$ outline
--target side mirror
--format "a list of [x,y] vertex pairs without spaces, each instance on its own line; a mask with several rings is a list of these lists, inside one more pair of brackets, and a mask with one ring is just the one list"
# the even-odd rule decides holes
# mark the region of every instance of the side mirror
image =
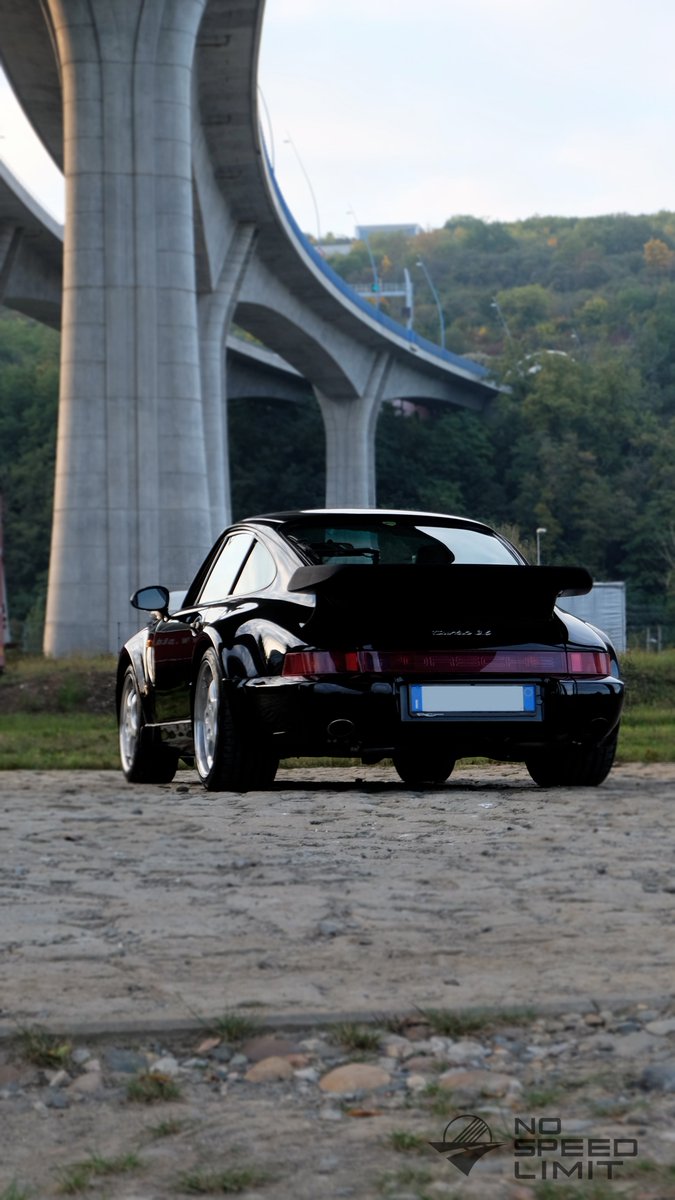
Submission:
[[139,610],[157,612],[164,616],[168,614],[170,598],[169,590],[163,586],[158,585],[142,588],[136,591],[130,599],[131,605]]

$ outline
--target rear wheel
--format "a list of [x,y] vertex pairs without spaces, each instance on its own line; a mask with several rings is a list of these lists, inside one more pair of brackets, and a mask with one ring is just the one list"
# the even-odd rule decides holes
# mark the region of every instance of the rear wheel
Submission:
[[133,783],[167,783],[173,779],[178,766],[178,755],[160,743],[150,741],[145,732],[145,722],[141,698],[133,668],[129,667],[124,675],[119,708],[119,746],[122,769],[127,780]]
[[205,788],[212,791],[245,791],[269,787],[273,782],[279,762],[262,736],[257,736],[254,727],[236,716],[226,692],[216,651],[209,648],[200,662],[195,682],[193,716],[193,726],[195,765]]
[[533,781],[542,787],[585,786],[597,786],[604,782],[613,764],[617,746],[618,729],[609,739],[594,747],[575,747],[542,753],[526,760],[526,767]]
[[403,782],[411,785],[420,784],[441,784],[447,780],[454,768],[456,759],[446,752],[426,753],[418,751],[403,751],[393,755],[392,760],[397,773]]

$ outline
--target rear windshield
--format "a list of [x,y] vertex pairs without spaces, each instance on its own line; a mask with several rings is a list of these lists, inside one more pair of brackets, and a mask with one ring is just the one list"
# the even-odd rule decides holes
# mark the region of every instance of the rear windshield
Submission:
[[446,565],[453,563],[511,565],[522,561],[512,549],[494,533],[458,525],[434,525],[416,524],[393,519],[369,523],[347,522],[331,525],[314,522],[293,522],[283,526],[283,534],[312,563],[321,564],[334,563]]

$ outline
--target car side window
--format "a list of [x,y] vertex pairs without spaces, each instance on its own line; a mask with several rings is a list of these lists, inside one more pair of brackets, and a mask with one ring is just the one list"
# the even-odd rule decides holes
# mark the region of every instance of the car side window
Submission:
[[240,595],[260,591],[271,584],[276,574],[276,566],[273,558],[267,548],[258,540],[254,545],[233,590],[233,594]]
[[206,580],[199,597],[199,603],[212,603],[222,600],[231,595],[234,582],[253,541],[251,534],[247,533],[236,533],[227,539]]

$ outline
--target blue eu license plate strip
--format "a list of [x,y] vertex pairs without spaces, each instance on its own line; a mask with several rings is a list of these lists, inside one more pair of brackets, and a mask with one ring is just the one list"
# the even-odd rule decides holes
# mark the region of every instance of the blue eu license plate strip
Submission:
[[409,691],[411,715],[435,714],[500,716],[504,715],[537,716],[537,697],[535,684],[482,684],[421,684],[411,685]]

